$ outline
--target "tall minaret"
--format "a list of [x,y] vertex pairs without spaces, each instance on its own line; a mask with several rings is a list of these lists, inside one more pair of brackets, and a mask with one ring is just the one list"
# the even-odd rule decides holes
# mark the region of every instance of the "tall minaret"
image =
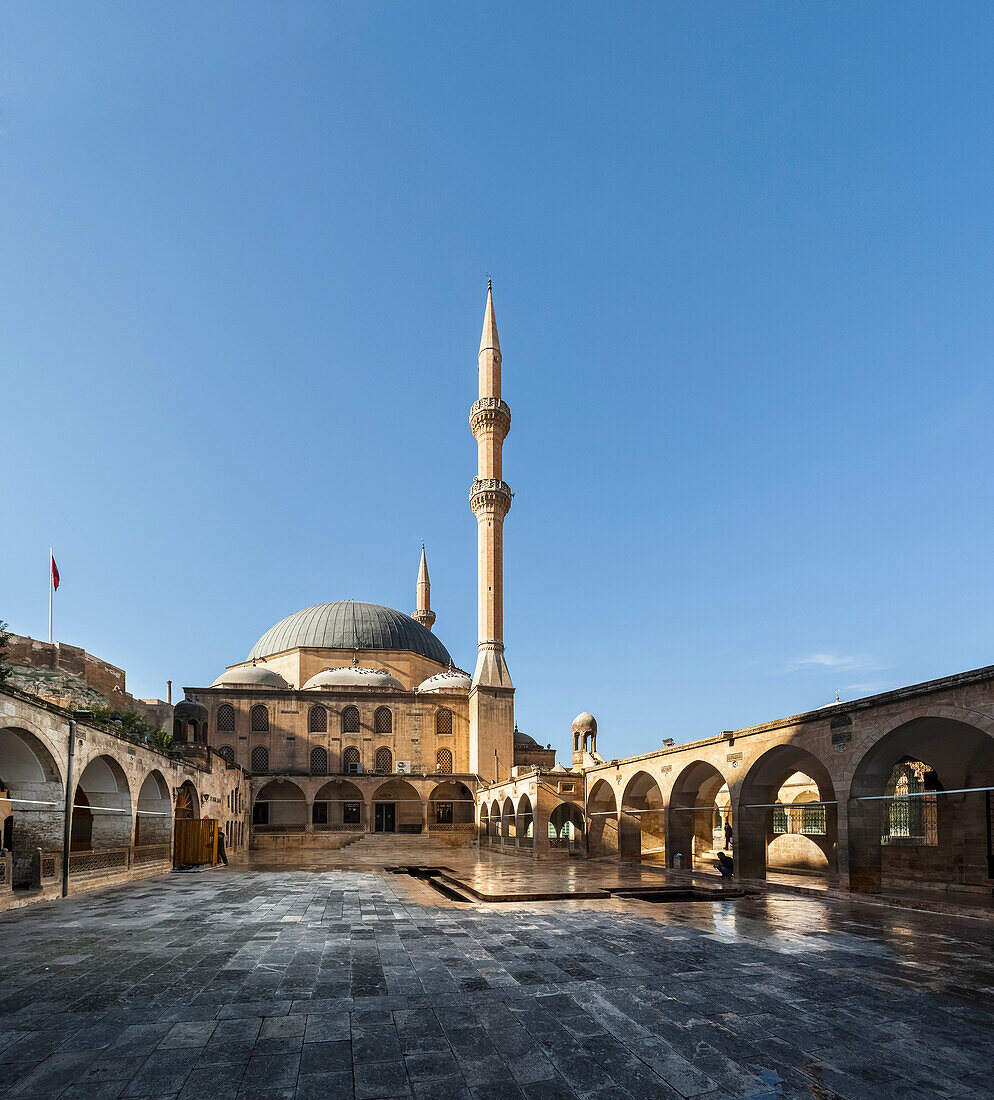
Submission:
[[513,755],[513,688],[504,658],[503,619],[503,521],[511,505],[512,493],[502,478],[502,445],[510,427],[510,409],[501,398],[501,356],[490,282],[478,358],[479,396],[470,412],[470,426],[478,444],[478,472],[470,491],[470,505],[478,520],[478,656],[470,693],[470,769],[487,779],[508,777]]
[[424,544],[423,544],[416,588],[416,610],[411,617],[431,631],[436,618],[435,614],[430,608],[430,584]]

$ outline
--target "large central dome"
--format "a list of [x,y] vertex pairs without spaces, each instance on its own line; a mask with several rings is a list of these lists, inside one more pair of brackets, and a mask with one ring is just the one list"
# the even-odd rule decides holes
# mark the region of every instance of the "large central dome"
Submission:
[[348,600],[320,604],[295,612],[269,629],[254,646],[248,656],[248,660],[262,658],[296,648],[380,650],[411,651],[447,666],[451,661],[448,651],[435,635],[408,615],[385,606]]

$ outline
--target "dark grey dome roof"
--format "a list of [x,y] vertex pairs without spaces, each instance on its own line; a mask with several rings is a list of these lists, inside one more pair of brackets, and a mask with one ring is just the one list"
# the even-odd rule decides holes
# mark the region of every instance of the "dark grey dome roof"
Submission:
[[513,734],[513,743],[515,747],[524,748],[540,748],[538,742],[532,737],[522,732],[515,726]]
[[353,601],[338,601],[313,606],[294,613],[272,627],[261,637],[248,655],[248,660],[261,658],[295,648],[312,648],[376,650],[397,650],[417,653],[443,665],[452,663],[448,651],[436,636],[408,615],[382,605]]

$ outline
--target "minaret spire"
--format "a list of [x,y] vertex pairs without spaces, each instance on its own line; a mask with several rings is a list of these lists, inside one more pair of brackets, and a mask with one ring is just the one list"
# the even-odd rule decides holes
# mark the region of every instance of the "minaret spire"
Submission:
[[[470,491],[470,506],[478,520],[478,656],[471,689],[471,770],[481,775],[509,774],[513,749],[513,689],[504,658],[503,619],[503,523],[513,495],[502,474],[502,446],[510,428],[510,409],[501,396],[501,356],[490,281],[478,357],[479,398],[471,408],[470,425],[478,445],[478,472]],[[487,703],[481,703],[481,689]]]
[[422,543],[421,556],[416,587],[416,612],[411,616],[429,630],[433,627],[436,617],[430,606],[430,584],[424,543]]

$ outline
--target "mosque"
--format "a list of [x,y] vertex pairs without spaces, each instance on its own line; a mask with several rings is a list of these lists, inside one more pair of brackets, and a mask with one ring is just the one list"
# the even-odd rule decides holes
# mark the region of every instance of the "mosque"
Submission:
[[554,767],[556,754],[515,729],[514,690],[503,653],[503,524],[514,496],[502,476],[502,447],[510,427],[510,410],[501,393],[501,353],[490,286],[478,356],[479,397],[470,410],[470,426],[478,444],[478,468],[468,498],[478,525],[478,654],[473,674],[459,669],[435,632],[427,560],[423,546],[416,586],[416,609],[410,614],[375,604],[349,600],[318,604],[291,614],[264,633],[242,662],[232,665],[208,687],[189,687],[173,718],[176,741],[209,745],[252,776],[252,823],[254,836],[356,832],[474,831],[477,783],[506,780],[517,766]]

